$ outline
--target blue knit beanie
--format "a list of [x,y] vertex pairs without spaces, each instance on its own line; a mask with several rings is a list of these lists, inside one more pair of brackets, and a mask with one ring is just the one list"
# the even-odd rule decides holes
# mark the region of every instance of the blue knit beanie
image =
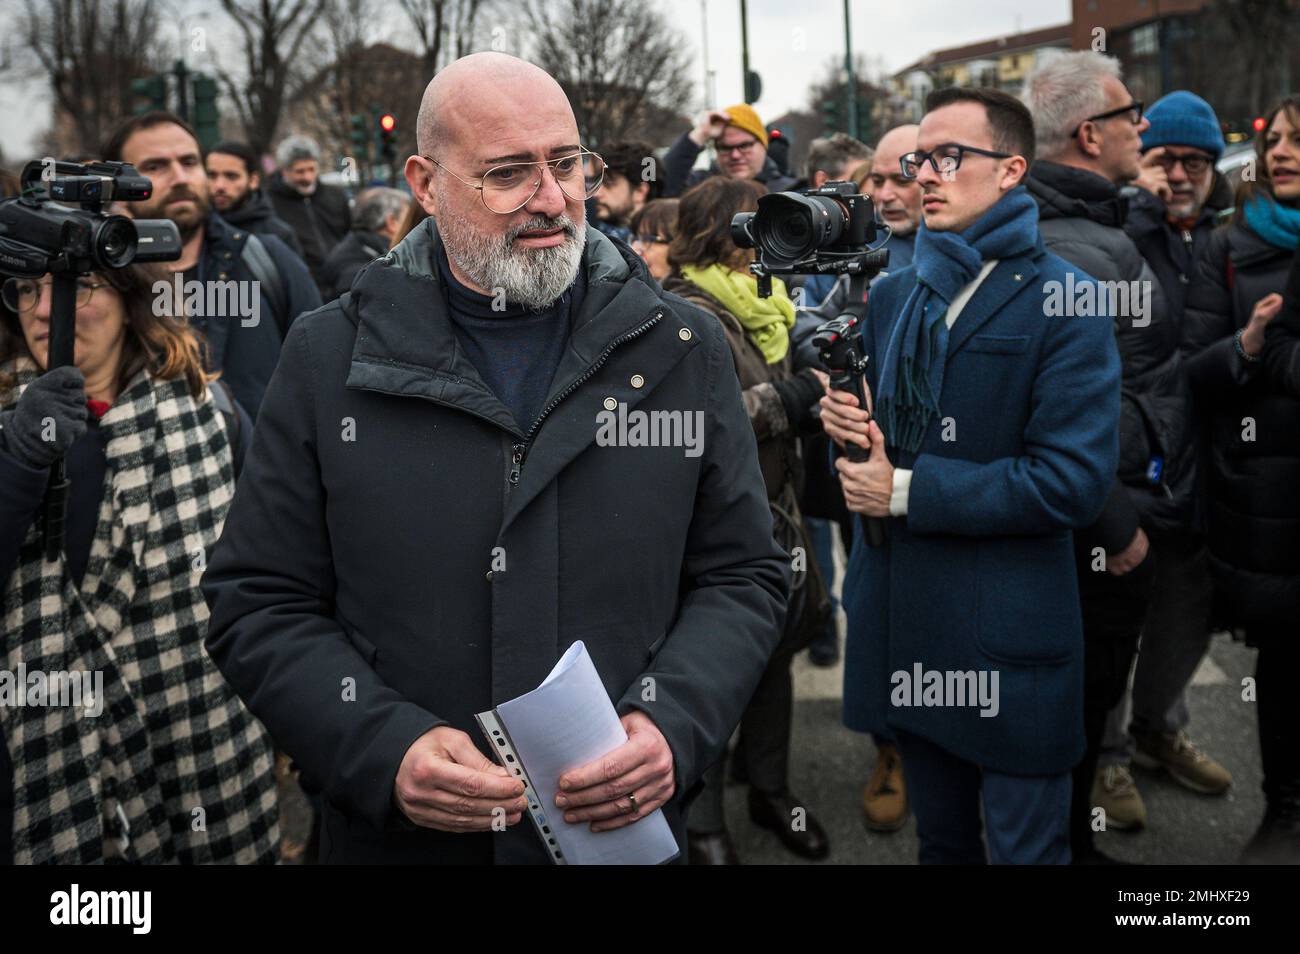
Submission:
[[1160,99],[1144,113],[1151,126],[1142,136],[1142,146],[1145,151],[1159,146],[1180,145],[1201,149],[1218,159],[1225,149],[1225,142],[1218,119],[1212,107],[1202,98],[1191,92],[1180,90],[1168,94]]

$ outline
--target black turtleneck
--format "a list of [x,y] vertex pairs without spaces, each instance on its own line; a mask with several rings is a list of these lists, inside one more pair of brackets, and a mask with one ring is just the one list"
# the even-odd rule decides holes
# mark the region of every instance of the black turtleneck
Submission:
[[585,287],[581,268],[577,280],[551,307],[536,311],[507,302],[503,310],[493,310],[493,299],[470,289],[457,280],[451,271],[445,250],[440,244],[436,254],[441,286],[445,292],[453,329],[460,344],[485,383],[509,410],[520,430],[526,432],[541,411],[568,340],[572,315],[578,310]]

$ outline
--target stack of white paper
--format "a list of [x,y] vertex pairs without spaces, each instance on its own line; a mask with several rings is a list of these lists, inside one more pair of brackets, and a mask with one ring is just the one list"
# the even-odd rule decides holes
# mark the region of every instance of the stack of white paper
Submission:
[[565,771],[585,765],[621,746],[628,738],[582,641],[574,642],[538,688],[496,707],[495,714],[504,726],[512,747],[540,800],[545,820],[568,864],[658,864],[673,858],[680,850],[660,809],[621,829],[593,834],[587,822],[568,824],[555,803],[559,779]]

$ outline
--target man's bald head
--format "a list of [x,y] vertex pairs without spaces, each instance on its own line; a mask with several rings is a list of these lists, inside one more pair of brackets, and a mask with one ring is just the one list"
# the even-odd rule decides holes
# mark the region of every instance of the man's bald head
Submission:
[[488,51],[471,54],[454,61],[436,74],[424,91],[416,123],[417,145],[420,154],[437,156],[434,150],[467,146],[463,132],[474,129],[483,138],[494,139],[494,131],[508,127],[515,121],[536,120],[541,113],[553,122],[567,118],[567,125],[572,127],[576,141],[576,122],[566,95],[554,78],[534,64],[504,53]]
[[909,124],[896,127],[885,133],[878,142],[877,153],[886,153],[894,158],[894,165],[897,165],[897,159],[907,153],[915,151],[919,129],[919,125]]
[[404,171],[414,197],[435,221],[453,276],[473,291],[536,309],[550,306],[575,280],[586,243],[585,196],[586,184],[576,119],[566,96],[557,82],[537,66],[499,52],[483,52],[458,59],[437,74],[426,88],[417,120],[418,155],[407,157]]
[[872,163],[871,173],[866,183],[882,219],[892,230],[894,235],[902,237],[915,233],[921,218],[921,189],[914,180],[908,180],[902,175],[900,160],[902,156],[916,150],[919,126],[914,123],[893,128],[884,134],[879,141]]

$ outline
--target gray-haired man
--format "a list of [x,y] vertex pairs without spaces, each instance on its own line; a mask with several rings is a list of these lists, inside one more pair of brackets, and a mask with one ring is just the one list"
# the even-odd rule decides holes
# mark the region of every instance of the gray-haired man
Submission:
[[320,181],[320,149],[315,141],[305,136],[290,136],[281,142],[276,151],[278,169],[270,181],[267,191],[277,215],[293,228],[302,246],[306,263],[323,297],[328,299],[330,290],[323,281],[321,269],[330,251],[343,240],[352,225],[348,197],[343,190]]
[[327,300],[338,297],[349,289],[361,268],[387,253],[400,227],[402,219],[412,200],[406,193],[393,188],[375,187],[363,191],[356,196],[353,212],[353,228],[340,244],[336,246],[326,259],[321,270],[321,282],[328,289],[324,296]]

